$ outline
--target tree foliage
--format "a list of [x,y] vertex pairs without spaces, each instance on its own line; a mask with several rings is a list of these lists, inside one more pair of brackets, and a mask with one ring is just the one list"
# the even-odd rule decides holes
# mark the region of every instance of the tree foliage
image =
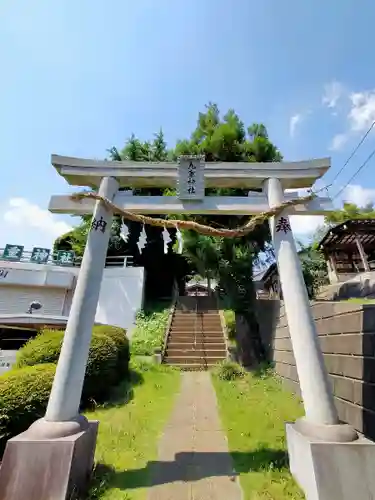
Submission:
[[301,263],[304,279],[308,293],[310,299],[314,299],[322,286],[328,283],[328,274],[327,265],[323,254],[318,247],[318,242],[313,242],[312,244],[306,245],[300,244],[299,256]]
[[343,208],[330,213],[325,217],[325,224],[328,228],[333,226],[344,222],[351,219],[375,219],[375,211],[373,203],[368,204],[364,207],[360,207],[353,203],[344,203]]
[[[129,229],[127,241],[122,244],[118,236],[120,221],[114,223],[109,251],[116,251],[116,244],[124,254],[133,255],[136,265],[143,265],[146,269],[146,293],[167,295],[167,289],[171,287],[175,279],[181,283],[187,274],[196,273],[211,279],[215,278],[219,284],[220,291],[230,307],[245,317],[248,324],[254,325],[254,305],[255,293],[252,281],[252,272],[253,264],[261,254],[273,251],[268,243],[270,239],[268,223],[263,224],[250,234],[240,239],[211,238],[187,231],[184,235],[185,259],[173,252],[173,247],[176,241],[175,231],[170,231],[171,239],[168,254],[164,256],[162,236],[162,229],[151,226],[146,227],[147,243],[140,255],[137,244],[141,230],[140,224],[125,221]],[[152,141],[142,141],[133,134],[121,150],[113,147],[108,151],[110,160],[153,161],[176,160],[180,155],[189,154],[204,155],[206,162],[270,162],[283,160],[280,151],[270,140],[265,125],[260,123],[253,123],[246,127],[234,110],[230,109],[222,117],[216,104],[209,103],[203,112],[199,113],[196,127],[188,138],[178,140],[174,149],[168,150],[162,130],[155,134]],[[217,215],[213,216],[201,215],[188,218],[213,226],[234,228],[247,221],[248,216]],[[80,227],[59,241],[59,245],[70,244],[82,248],[87,234],[87,222],[83,221]],[[248,189],[212,189],[206,189],[206,195],[248,196]],[[134,194],[145,195],[167,195],[172,194],[170,190],[152,188],[134,189]],[[256,356],[261,357],[261,349],[259,341]]]
[[[252,336],[242,339],[242,352],[248,354],[252,359],[241,359],[246,364],[250,364],[252,360],[264,358],[264,352],[257,325],[254,308],[255,292],[252,280],[253,262],[258,259],[260,254],[270,250],[268,243],[270,236],[267,222],[245,237],[234,239],[214,238],[197,234],[189,231],[184,234],[185,253],[189,261],[195,268],[197,273],[204,276],[209,280],[214,277],[217,281],[220,293],[227,306],[245,318]],[[197,125],[190,138],[178,142],[174,152],[175,159],[182,154],[203,154],[207,161],[244,162],[261,162],[280,161],[282,157],[278,149],[269,139],[266,127],[262,124],[253,124],[247,128],[233,110],[229,110],[221,119],[218,107],[209,103],[204,113],[199,113]],[[199,216],[194,218],[200,222],[214,226],[235,227],[244,223],[248,218],[247,216]],[[247,189],[211,189],[206,191],[207,195],[247,196]]]
[[240,161],[253,162],[280,161],[282,158],[281,154],[275,145],[269,140],[266,128],[263,124],[258,124],[254,123],[246,129],[244,124],[234,110],[229,110],[221,119],[219,110],[216,104],[209,103],[206,107],[205,112],[199,113],[197,125],[190,138],[178,141],[173,154],[174,159],[183,154],[204,154],[207,162],[217,161],[236,162]]
[[312,243],[308,245],[299,244],[300,248],[299,254],[302,266],[303,273],[306,285],[310,298],[314,298],[316,294],[322,286],[328,283],[328,272],[326,262],[322,252],[319,252],[318,245],[330,228],[353,219],[375,219],[375,210],[373,204],[368,204],[364,207],[360,207],[353,203],[346,202],[341,209],[338,209],[326,215],[324,221],[324,225],[318,228],[313,236]]

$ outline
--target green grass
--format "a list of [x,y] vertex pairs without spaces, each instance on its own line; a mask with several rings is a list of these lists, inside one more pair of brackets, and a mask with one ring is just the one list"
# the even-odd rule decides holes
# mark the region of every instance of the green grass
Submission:
[[213,381],[216,391],[223,426],[227,433],[230,450],[232,454],[236,470],[239,474],[241,483],[244,493],[244,500],[295,500],[304,499],[303,495],[289,473],[287,462],[285,434],[285,422],[296,419],[303,414],[302,406],[292,394],[283,390],[278,380],[269,371],[259,375],[247,374],[242,378],[230,381],[220,380],[217,374],[213,374]]
[[135,329],[131,338],[131,352],[135,355],[152,355],[163,347],[164,338],[169,315],[170,307],[169,303],[162,302],[155,304],[151,304],[137,314]]
[[95,458],[97,465],[89,496],[90,500],[98,499],[103,500],[145,500],[149,479],[149,471],[148,462],[157,458],[157,451],[158,439],[161,434],[172,409],[174,399],[179,387],[180,373],[165,366],[152,365],[147,363],[139,363],[135,375],[133,372],[133,387],[126,383],[116,389],[115,400],[105,406],[87,414],[88,419],[96,419],[100,421],[98,439]]
[[345,301],[359,304],[375,304],[375,299],[361,298],[350,298]]

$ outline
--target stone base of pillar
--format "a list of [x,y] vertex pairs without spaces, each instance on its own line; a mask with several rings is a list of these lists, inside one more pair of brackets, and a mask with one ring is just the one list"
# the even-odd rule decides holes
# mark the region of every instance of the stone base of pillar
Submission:
[[375,496],[375,477],[374,473],[375,463],[375,443],[362,437],[350,442],[339,442],[319,440],[309,437],[300,430],[296,424],[288,423],[286,427],[288,449],[291,473],[304,492],[307,500],[372,500]]
[[9,440],[6,447],[0,470],[0,500],[65,500],[77,498],[86,491],[93,467],[98,427],[98,421],[90,421],[86,429],[75,434],[62,437],[47,438],[43,437],[35,437],[35,433],[29,430]]

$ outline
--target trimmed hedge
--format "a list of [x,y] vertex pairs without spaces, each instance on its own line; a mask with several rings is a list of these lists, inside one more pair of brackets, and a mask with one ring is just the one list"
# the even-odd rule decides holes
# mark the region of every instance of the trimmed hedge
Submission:
[[119,380],[120,380],[129,374],[130,351],[129,342],[126,336],[126,331],[122,328],[103,325],[98,325],[94,327],[94,333],[106,335],[110,336],[115,342],[118,350],[118,360],[117,367]]
[[[94,327],[86,372],[82,398],[82,403],[86,404],[91,400],[99,402],[105,400],[111,386],[119,382],[128,373],[129,359],[129,342],[123,329],[102,325]],[[44,330],[41,334],[31,340],[18,352],[16,368],[48,363],[57,363],[63,341],[64,331]]]
[[[10,371],[0,376],[0,451],[6,440],[15,435],[25,430],[36,420],[44,415],[47,404],[64,335],[64,331],[45,330],[36,337],[28,342],[18,353],[16,366]],[[85,406],[93,402],[102,402],[107,399],[112,386],[118,383],[129,373],[129,342],[123,329],[103,325],[94,327],[84,382],[81,404]]]
[[119,382],[120,378],[117,370],[118,364],[118,349],[114,340],[109,336],[99,333],[94,333],[92,337],[85,377],[82,396],[82,400],[83,406],[90,401],[101,402],[106,400],[111,387]]
[[63,339],[64,332],[60,330],[44,330],[34,338],[28,341],[17,353],[17,361],[15,367],[20,368],[45,363],[57,363]]
[[26,430],[35,420],[44,416],[56,368],[56,364],[43,364],[41,365],[29,366],[4,373],[0,378],[0,451],[6,440]]

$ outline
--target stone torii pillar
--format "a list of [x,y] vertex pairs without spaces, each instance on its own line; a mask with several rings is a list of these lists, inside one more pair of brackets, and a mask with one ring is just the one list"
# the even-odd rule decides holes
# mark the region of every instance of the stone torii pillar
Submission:
[[[288,215],[282,212],[278,217],[273,217],[270,221],[270,228],[276,256],[285,309],[289,327],[290,334],[300,385],[301,392],[306,414],[306,419],[310,424],[325,425],[335,425],[339,423],[338,417],[328,379],[321,350],[318,343],[318,339],[300,263],[293,236]],[[275,207],[284,202],[284,193],[280,180],[273,178],[266,181],[265,185],[270,207]]]
[[[85,483],[92,467],[98,423],[89,422],[78,413],[92,330],[105,260],[112,216],[101,201],[85,200],[79,202],[69,196],[52,196],[49,208],[51,212],[81,215],[94,213],[54,382],[45,417],[36,422],[25,432],[8,441],[0,471],[0,500],[25,500],[31,491],[37,500],[68,500],[73,490]],[[371,500],[375,495],[375,480],[371,471],[375,466],[375,444],[362,438],[348,425],[339,423],[322,356],[292,233],[288,213],[315,215],[333,209],[329,199],[316,198],[305,204],[285,210],[270,221],[280,280],[306,415],[295,423],[286,426],[291,471],[304,490],[307,500]],[[258,214],[278,205],[284,201],[284,188],[309,187],[329,169],[329,159],[310,160],[306,162],[207,164],[199,157],[186,158],[177,166],[167,162],[158,164],[102,161],[53,156],[52,163],[69,184],[76,186],[96,186],[101,178],[99,193],[123,210],[144,214],[188,213],[193,214]],[[160,187],[179,188],[177,197],[129,197],[117,192],[120,186],[151,187],[156,181]],[[253,193],[248,197],[204,197],[204,187],[259,189],[263,185],[265,193]],[[291,200],[289,192],[285,197]]]
[[[73,490],[83,491],[87,482],[87,474],[92,470],[98,422],[87,422],[87,418],[79,414],[80,402],[98,300],[110,234],[112,217],[112,212],[108,211],[102,202],[98,201],[95,205],[90,231],[88,236],[59,359],[45,417],[33,423],[27,431],[8,441],[0,474],[0,500],[20,500],[33,497],[39,500],[68,500]],[[99,194],[112,200],[117,192],[119,185],[114,177],[105,177],[101,180]]]
[[[43,426],[49,423],[60,422],[73,422],[79,419],[79,408],[87,362],[102,278],[110,235],[113,214],[99,200],[95,206],[90,231],[88,236],[65,333],[62,347],[50,396],[45,419],[41,422]],[[120,187],[115,178],[106,177],[101,180],[99,194],[112,200]]]
[[[305,417],[292,424],[286,424],[287,440],[291,472],[305,492],[307,500],[370,500],[375,495],[375,483],[371,471],[375,464],[375,450],[374,443],[358,436],[355,430],[350,426],[339,422],[322,355],[297,252],[288,215],[286,210],[270,220],[270,227],[277,261],[285,308],[305,412]],[[271,207],[279,205],[284,201],[284,193],[280,180],[276,178],[271,178],[265,181],[264,186]]]

